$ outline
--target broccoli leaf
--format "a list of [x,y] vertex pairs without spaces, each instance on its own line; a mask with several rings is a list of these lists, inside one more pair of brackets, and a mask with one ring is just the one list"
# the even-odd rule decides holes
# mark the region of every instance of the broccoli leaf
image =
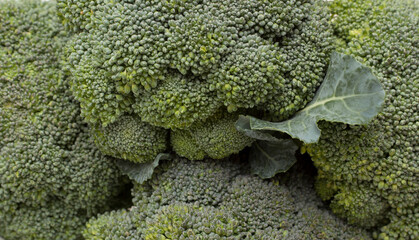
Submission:
[[279,139],[276,141],[264,141],[260,140],[254,143],[250,152],[249,159],[252,173],[257,175],[263,179],[271,178],[280,172],[285,172],[295,164],[296,160],[295,153],[298,147],[292,139]]
[[289,168],[293,166],[296,161],[295,152],[298,148],[292,139],[285,139],[277,138],[267,131],[258,131],[250,129],[250,119],[240,115],[239,120],[235,123],[236,129],[246,135],[246,136],[259,140],[253,143],[249,156],[249,160],[251,168],[251,172],[264,179],[270,178],[281,172],[286,172]]
[[[306,143],[314,143],[318,141],[320,136],[320,130],[317,125],[318,120],[326,120],[332,122],[340,122],[350,124],[366,124],[372,120],[379,112],[384,101],[385,93],[382,86],[379,81],[373,74],[370,68],[365,66],[350,56],[334,52],[331,57],[331,61],[325,78],[312,101],[292,118],[282,122],[271,122],[262,120],[249,116],[242,116],[240,121],[244,121],[243,118],[247,118],[249,122],[246,129],[243,129],[243,124],[235,124],[242,126],[238,130],[243,132],[247,131],[249,136],[249,130],[267,130],[283,132]],[[251,133],[253,136],[257,133]]]
[[159,165],[160,160],[169,160],[173,158],[172,154],[166,153],[161,153],[156,156],[156,157],[153,162],[143,163],[135,163],[130,161],[119,159],[116,160],[117,165],[122,172],[127,175],[130,179],[139,183],[143,183],[151,178],[155,168]]
[[240,115],[238,120],[235,122],[235,126],[238,131],[251,138],[264,141],[269,141],[274,142],[279,141],[281,140],[277,138],[271,134],[272,133],[268,131],[258,130],[260,131],[254,130],[253,131],[250,125],[250,117]]

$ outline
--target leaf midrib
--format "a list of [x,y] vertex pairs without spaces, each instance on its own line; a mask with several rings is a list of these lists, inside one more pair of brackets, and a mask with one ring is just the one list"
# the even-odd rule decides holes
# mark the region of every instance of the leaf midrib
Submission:
[[374,93],[364,94],[357,94],[340,97],[327,98],[327,99],[321,101],[315,102],[311,105],[309,105],[305,108],[298,112],[299,113],[301,113],[309,111],[311,109],[315,108],[319,106],[324,105],[328,102],[336,101],[340,100],[344,100],[348,98],[356,97],[361,96],[366,96],[375,95],[381,92],[372,92]]

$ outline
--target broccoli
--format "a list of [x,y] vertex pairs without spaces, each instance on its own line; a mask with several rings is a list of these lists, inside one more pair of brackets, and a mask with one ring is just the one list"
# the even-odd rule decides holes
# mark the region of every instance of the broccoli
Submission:
[[[419,239],[418,135],[418,69],[415,57],[419,56],[417,32],[418,12],[413,0],[402,2],[398,0],[361,1],[337,0],[331,3],[312,0],[219,0],[117,0],[44,2],[40,0],[0,1],[0,235],[8,240],[21,239],[37,240],[56,239],[258,239]],[[271,157],[260,144],[259,150],[239,153],[256,140],[247,136],[260,137],[259,142],[274,140],[293,144],[288,150],[294,155],[293,139],[281,139],[285,134],[272,135],[268,127],[257,133],[246,131],[247,124],[234,125],[240,114],[250,113],[261,121],[283,121],[299,114],[315,95],[326,74],[328,63],[335,56],[354,61],[352,57],[331,53],[334,49],[353,56],[373,69],[387,90],[384,111],[367,126],[351,126],[340,123],[318,122],[323,134],[318,143],[300,145],[312,158],[317,171],[300,161],[289,171],[266,181],[252,175],[254,161],[247,162],[243,159],[258,154],[275,162],[281,155]],[[126,208],[126,189],[132,186],[130,208]],[[371,73],[368,68],[355,65],[359,72]],[[118,169],[124,170],[134,182],[129,182]],[[179,157],[164,152],[169,150],[169,143]],[[345,112],[341,108],[333,114]]]
[[[81,103],[82,115],[87,122],[105,127],[126,115],[137,115],[142,122],[172,130],[179,141],[191,133],[196,126],[206,122],[216,123],[220,112],[237,113],[251,110],[268,119],[287,119],[310,102],[324,77],[334,43],[332,29],[329,23],[329,14],[322,1],[273,1],[245,1],[241,0],[205,1],[200,0],[186,1],[135,0],[71,1],[58,0],[59,15],[64,23],[76,33],[66,47],[67,59],[66,70],[71,76],[70,83],[74,96]],[[216,150],[215,158],[222,158],[248,145],[225,141],[237,140],[233,136],[200,136],[212,140],[211,145],[235,145],[233,151]],[[190,153],[193,159],[203,159],[204,152]],[[190,149],[194,146],[183,146]]]
[[187,158],[191,160],[201,160],[207,156],[214,159],[220,159],[229,156],[234,153],[238,153],[246,147],[251,145],[254,140],[237,131],[234,124],[237,119],[237,114],[228,114],[225,112],[220,112],[217,117],[212,117],[203,122],[197,122],[187,129],[172,130],[171,135],[171,143],[174,151],[179,155]]
[[119,192],[125,181],[112,159],[101,154],[95,147],[87,125],[82,122],[79,105],[69,90],[67,77],[61,69],[60,60],[62,49],[69,37],[58,20],[54,3],[37,1],[0,1],[0,235],[8,240],[19,239],[81,239],[80,230],[89,217],[109,209],[112,200]]
[[249,174],[247,165],[243,163],[238,159],[191,161],[180,158],[171,161],[167,161],[159,167],[152,179],[143,184],[135,184],[132,191],[134,206],[127,210],[112,211],[91,219],[87,224],[84,236],[87,240],[94,239],[270,239],[371,239],[368,233],[358,228],[349,226],[328,212],[314,192],[309,176],[301,169],[294,168],[294,172],[273,181],[265,181]]
[[333,28],[338,38],[338,50],[355,57],[360,61],[371,67],[382,83],[386,91],[385,103],[381,114],[368,126],[349,126],[344,124],[324,122],[320,123],[322,132],[321,140],[316,144],[311,144],[306,147],[319,171],[316,188],[324,200],[331,200],[331,208],[338,215],[347,218],[350,223],[380,228],[376,235],[380,239],[419,239],[419,220],[418,216],[419,200],[418,136],[419,122],[418,107],[419,77],[417,57],[419,56],[417,29],[419,22],[417,4],[413,1],[382,0],[378,1],[360,1],[338,0],[331,3]]
[[167,130],[153,126],[140,120],[138,116],[126,115],[127,116],[122,116],[115,122],[104,127],[98,126],[93,127],[92,133],[94,134],[96,144],[102,153],[118,158],[126,159],[135,162],[142,163],[152,161],[156,156],[158,154],[165,151],[167,147],[166,143],[168,134]]

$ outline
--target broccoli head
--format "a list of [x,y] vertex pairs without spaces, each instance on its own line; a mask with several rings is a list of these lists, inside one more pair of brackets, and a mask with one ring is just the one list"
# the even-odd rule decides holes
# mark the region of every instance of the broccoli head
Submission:
[[[67,69],[71,76],[70,83],[75,98],[81,103],[82,115],[87,122],[104,126],[116,122],[121,116],[136,114],[142,122],[176,131],[180,129],[187,130],[210,119],[216,119],[220,111],[235,113],[251,110],[268,119],[287,119],[311,101],[326,72],[330,54],[334,47],[332,29],[328,21],[329,13],[321,1],[292,0],[246,1],[241,0],[205,1],[199,0],[185,1],[135,0],[67,1],[59,0],[58,11],[65,24],[76,32],[66,48],[67,56]],[[220,136],[212,139],[214,145],[221,145],[236,138],[229,136]],[[204,152],[194,152],[192,159],[203,158]],[[234,142],[230,142],[235,148],[231,153],[241,150]],[[186,139],[187,133],[177,137]],[[213,158],[221,158],[220,154],[216,153]],[[193,142],[187,149],[195,147]]]
[[[312,1],[205,1],[104,1],[90,5],[89,0],[58,5],[63,17],[69,22],[78,22],[85,30],[76,35],[68,47],[70,70],[73,74],[72,86],[76,97],[82,104],[84,115],[88,121],[106,124],[113,121],[125,112],[133,111],[140,115],[141,119],[152,124],[168,128],[185,128],[198,120],[204,120],[224,106],[231,112],[244,108],[257,108],[279,118],[289,117],[309,102],[324,76],[332,46],[331,29],[327,22],[327,12]],[[74,10],[84,7],[93,9],[88,13],[91,17],[72,14]],[[90,94],[96,87],[104,94]],[[126,109],[124,103],[135,102],[130,109]],[[105,106],[95,102],[111,102]],[[99,80],[95,80],[92,76],[97,76]]]
[[118,194],[119,188],[123,183],[121,175],[112,159],[104,156],[94,147],[94,143],[89,134],[89,129],[80,116],[80,107],[70,92],[65,75],[61,69],[60,60],[62,49],[69,37],[64,31],[56,16],[54,3],[38,1],[1,1],[0,6],[0,235],[9,240],[18,239],[79,239],[81,235],[80,229],[90,216],[108,209],[109,200]]
[[333,26],[338,39],[339,51],[353,56],[370,67],[380,80],[386,92],[384,109],[369,126],[349,126],[338,123],[321,123],[322,136],[317,144],[308,145],[307,149],[319,171],[317,186],[318,191],[323,198],[332,201],[331,208],[338,214],[347,218],[350,223],[368,224],[370,226],[382,227],[379,239],[419,239],[417,215],[413,209],[417,208],[419,201],[418,133],[419,125],[419,110],[418,106],[419,79],[417,59],[419,52],[417,29],[419,22],[417,4],[413,1],[382,0],[378,1],[360,1],[338,0],[331,4]]
[[135,184],[132,191],[134,206],[127,210],[121,210],[106,213],[90,220],[83,235],[87,240],[94,239],[262,239],[270,240],[275,239],[370,239],[369,235],[359,228],[349,226],[324,209],[321,200],[317,198],[311,183],[299,168],[285,180],[265,181],[249,174],[247,165],[242,163],[236,159],[221,160],[217,161],[212,160],[194,161],[179,158],[172,161],[166,162],[159,166],[152,179],[143,184]]

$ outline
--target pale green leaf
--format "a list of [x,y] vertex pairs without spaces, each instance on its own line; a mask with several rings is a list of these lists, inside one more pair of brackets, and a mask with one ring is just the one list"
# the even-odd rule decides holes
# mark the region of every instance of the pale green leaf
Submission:
[[252,130],[250,126],[250,117],[240,115],[238,120],[235,122],[235,126],[238,131],[242,133],[251,138],[259,140],[275,142],[281,140],[270,134],[272,133],[269,132],[255,130]]
[[249,159],[252,173],[255,174],[264,179],[271,178],[277,174],[281,172],[285,172],[295,164],[296,160],[295,153],[298,147],[293,140],[289,139],[279,139],[276,141],[258,141],[254,143],[250,152]]
[[172,154],[166,153],[161,153],[160,152],[154,160],[154,161],[146,163],[135,163],[130,161],[119,159],[116,160],[117,165],[124,174],[128,175],[128,177],[132,180],[137,182],[141,184],[142,183],[150,179],[151,178],[155,168],[159,165],[160,160],[169,160],[173,158]]

